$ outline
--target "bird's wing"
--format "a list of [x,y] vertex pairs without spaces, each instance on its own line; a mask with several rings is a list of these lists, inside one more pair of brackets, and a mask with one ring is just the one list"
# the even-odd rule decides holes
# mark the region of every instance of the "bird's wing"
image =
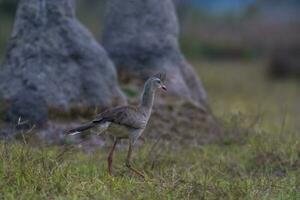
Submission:
[[120,106],[122,107],[118,107],[111,109],[107,110],[97,116],[93,121],[94,123],[105,122],[110,122],[130,127],[131,128],[137,128],[135,129],[145,128],[147,121],[146,123],[145,117],[141,111],[136,107],[132,106]]

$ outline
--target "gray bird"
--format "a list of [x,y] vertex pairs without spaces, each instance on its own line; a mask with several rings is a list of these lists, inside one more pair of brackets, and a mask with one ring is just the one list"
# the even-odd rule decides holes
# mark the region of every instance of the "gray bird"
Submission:
[[112,166],[113,154],[116,146],[120,139],[129,139],[129,147],[126,162],[126,166],[131,170],[142,177],[145,177],[141,172],[136,169],[132,167],[131,158],[133,147],[138,138],[140,137],[146,126],[150,117],[153,105],[155,93],[156,89],[161,89],[166,90],[166,86],[164,84],[166,78],[166,74],[158,74],[151,77],[145,82],[143,91],[141,97],[140,103],[136,106],[129,105],[116,107],[105,111],[96,116],[94,120],[74,129],[68,131],[68,134],[73,135],[77,134],[94,127],[99,127],[99,132],[101,133],[107,130],[108,133],[114,136],[114,142],[108,156],[108,171],[111,176],[112,172]]

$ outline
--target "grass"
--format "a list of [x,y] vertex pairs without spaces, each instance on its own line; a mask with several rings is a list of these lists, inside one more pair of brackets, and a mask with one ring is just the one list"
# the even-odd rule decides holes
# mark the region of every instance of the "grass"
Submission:
[[300,137],[298,120],[300,107],[297,102],[300,98],[298,83],[289,81],[275,83],[268,81],[264,76],[264,62],[203,62],[195,61],[193,64],[201,76],[208,91],[210,103],[215,113],[223,122],[228,132],[228,137],[221,142],[212,143],[194,147],[184,145],[174,147],[171,143],[161,142],[156,146],[154,141],[148,140],[135,151],[134,163],[139,169],[143,169],[147,176],[145,180],[140,179],[126,169],[124,162],[127,150],[122,147],[118,149],[115,155],[114,169],[116,176],[111,177],[107,174],[106,163],[107,147],[88,154],[78,149],[71,149],[63,153],[62,147],[57,147],[41,145],[39,147],[19,142],[9,143],[2,141],[0,145],[0,198],[5,199],[292,199],[300,199]]

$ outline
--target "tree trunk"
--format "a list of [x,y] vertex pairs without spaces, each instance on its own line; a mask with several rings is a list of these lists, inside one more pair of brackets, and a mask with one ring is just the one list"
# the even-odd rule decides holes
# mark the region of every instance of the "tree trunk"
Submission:
[[[104,49],[100,46],[90,33],[75,17],[75,4],[73,0],[20,0],[12,35],[9,42],[5,58],[3,69],[0,74],[0,101],[5,101],[11,103],[8,118],[14,121],[20,117],[26,118],[42,125],[46,120],[39,121],[40,118],[44,119],[45,113],[37,114],[42,106],[57,108],[66,111],[74,107],[89,107],[93,106],[106,107],[116,104],[124,103],[125,99],[118,86],[116,73],[113,65]],[[25,94],[34,94],[34,98],[29,95]]]
[[145,79],[151,75],[158,72],[167,72],[167,83],[170,93],[177,97],[182,97],[176,99],[182,99],[190,101],[202,106],[206,107],[206,93],[200,80],[191,66],[185,59],[180,50],[178,42],[178,34],[179,26],[174,6],[172,0],[108,0],[107,5],[107,9],[104,27],[103,40],[103,45],[113,60],[121,77],[133,77]]

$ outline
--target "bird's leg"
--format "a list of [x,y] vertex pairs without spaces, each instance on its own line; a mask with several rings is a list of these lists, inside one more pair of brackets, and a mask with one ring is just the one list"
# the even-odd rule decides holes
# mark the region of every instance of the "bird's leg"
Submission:
[[142,136],[140,136],[139,139],[142,140],[143,144],[147,143],[146,142],[146,139]]
[[116,146],[119,140],[117,137],[114,141],[114,143],[110,151],[107,159],[108,163],[108,171],[111,176],[112,174],[112,168],[113,154]]
[[131,162],[132,151],[133,145],[130,141],[129,143],[129,146],[128,153],[126,161],[126,166],[131,170],[143,178],[144,178],[146,177],[142,174],[144,173],[142,173],[136,169],[132,167]]

